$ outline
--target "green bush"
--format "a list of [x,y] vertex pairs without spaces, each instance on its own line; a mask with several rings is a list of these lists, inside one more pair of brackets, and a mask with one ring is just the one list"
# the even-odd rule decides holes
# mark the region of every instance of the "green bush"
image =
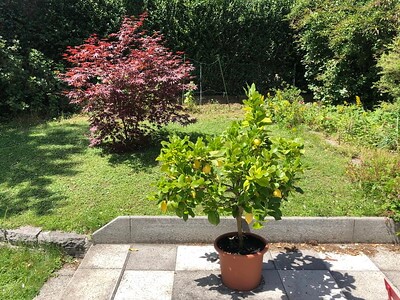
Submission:
[[381,69],[380,74],[381,76],[377,86],[380,90],[389,94],[400,101],[400,34],[388,48],[389,51],[381,56],[378,61],[378,65]]
[[62,95],[60,82],[55,74],[63,68],[62,55],[65,51],[67,46],[81,44],[86,37],[95,32],[102,36],[117,28],[125,11],[123,0],[37,0],[33,1],[23,0],[5,0],[0,2],[0,118],[11,118],[27,113],[34,114],[40,117],[52,117],[72,108]]
[[300,94],[299,90],[293,87],[287,87],[285,90],[275,90],[272,97],[269,93],[266,103],[270,108],[271,116],[274,122],[287,127],[294,127],[303,124],[314,130],[321,131],[334,136],[341,142],[350,142],[353,144],[373,148],[379,148],[398,151],[400,148],[400,101],[392,103],[386,102],[382,102],[371,111],[364,108],[360,97],[356,97],[354,103],[345,103],[341,105],[334,105],[322,102],[305,103]]
[[58,115],[62,109],[67,106],[67,101],[59,92],[61,83],[56,77],[56,67],[52,60],[47,58],[38,50],[32,49],[24,56],[18,42],[10,44],[0,38],[0,119],[8,118],[27,113],[45,117],[50,117]]
[[309,88],[314,94],[316,99],[333,103],[341,103],[358,95],[364,100],[364,104],[371,107],[379,101],[385,99],[374,85],[379,78],[377,63],[377,59],[384,49],[385,45],[391,42],[398,32],[400,21],[399,13],[400,5],[397,0],[376,1],[372,0],[345,0],[341,1],[321,0],[298,0],[289,17],[292,22],[292,27],[297,30],[299,47],[303,54],[303,63],[306,70],[306,78]]

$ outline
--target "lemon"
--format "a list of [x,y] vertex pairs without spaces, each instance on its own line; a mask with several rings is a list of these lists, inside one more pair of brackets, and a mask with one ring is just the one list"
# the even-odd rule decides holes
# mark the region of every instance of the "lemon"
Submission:
[[273,193],[273,196],[278,198],[282,198],[282,194],[280,190],[279,189],[275,189]]
[[261,140],[257,138],[253,140],[253,145],[258,146],[261,144]]
[[206,174],[209,174],[211,171],[211,166],[208,164],[207,164],[203,167],[202,171]]
[[167,203],[165,200],[161,202],[161,210],[164,214],[167,210]]
[[245,219],[248,225],[249,224],[252,222],[253,218],[253,214],[251,213],[245,213]]
[[193,164],[193,168],[195,169],[199,169],[201,165],[200,161],[199,160],[195,160]]

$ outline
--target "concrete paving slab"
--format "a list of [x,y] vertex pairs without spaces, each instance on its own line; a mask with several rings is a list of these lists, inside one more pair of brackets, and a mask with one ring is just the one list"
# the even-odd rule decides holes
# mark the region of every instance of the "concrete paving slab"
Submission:
[[127,270],[124,273],[118,289],[113,300],[135,300],[139,299],[148,300],[170,300],[172,295],[172,291],[174,279],[174,271],[142,271]]
[[365,254],[361,253],[357,255],[342,254],[334,253],[326,252],[328,253],[321,253],[320,256],[323,260],[329,270],[338,271],[354,270],[363,271],[379,271],[378,267],[368,258]]
[[127,270],[157,270],[174,271],[175,269],[177,250],[177,245],[170,245],[148,244],[145,245],[141,244],[133,244],[130,249],[131,249],[130,253],[126,267]]
[[323,270],[277,270],[280,276],[287,295],[289,299],[298,300],[321,299],[346,299],[329,271]]
[[333,276],[342,292],[347,299],[387,299],[387,292],[384,283],[384,276],[381,272],[377,271],[331,271],[332,276]]
[[108,300],[110,299],[117,284],[121,271],[120,269],[83,269],[79,268],[74,275],[63,295],[60,299],[67,300]]
[[217,253],[213,246],[178,246],[177,252],[176,265],[176,270],[220,270],[219,258]]
[[211,271],[177,271],[175,275],[173,294],[171,299],[178,300],[185,300],[189,299],[198,300],[206,300],[243,299],[247,298],[253,300],[264,299],[288,299],[285,295],[283,286],[278,273],[276,270],[264,270],[263,275],[264,279],[260,286],[254,290],[247,292],[241,292],[232,290],[224,286],[218,273]]
[[268,251],[264,254],[263,259],[263,265],[262,269],[265,270],[274,270],[276,269],[273,258],[271,252],[272,251]]
[[74,264],[65,264],[62,268],[53,274],[46,282],[42,287],[39,294],[33,300],[49,300],[60,299],[65,289],[68,285],[72,278],[77,268]]
[[121,268],[124,266],[127,256],[129,252],[130,245],[108,244],[101,244],[97,245],[92,245],[82,262],[79,268],[101,268],[106,269],[117,268]]
[[65,288],[69,283],[74,275],[57,275],[53,277],[52,277],[46,281],[46,282],[42,287],[39,294],[33,299],[36,300],[48,300],[61,299],[63,293]]
[[369,255],[369,257],[379,268],[380,269],[386,271],[400,271],[400,253],[398,252],[388,250],[381,248],[380,247],[379,251],[372,255]]
[[300,250],[302,251],[288,252],[281,251],[279,252],[275,251],[271,252],[273,260],[277,269],[282,270],[327,270],[327,267],[323,260],[320,257],[318,252],[311,250]]
[[400,295],[400,271],[383,271],[383,273],[390,282],[393,288],[394,288],[397,290],[397,294]]

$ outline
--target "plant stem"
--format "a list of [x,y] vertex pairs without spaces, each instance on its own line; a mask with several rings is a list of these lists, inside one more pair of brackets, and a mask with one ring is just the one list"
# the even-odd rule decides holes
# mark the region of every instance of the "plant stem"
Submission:
[[236,218],[237,223],[237,227],[239,242],[239,248],[242,249],[243,249],[244,243],[243,239],[243,235],[242,220],[243,208],[239,206],[239,210],[238,214]]

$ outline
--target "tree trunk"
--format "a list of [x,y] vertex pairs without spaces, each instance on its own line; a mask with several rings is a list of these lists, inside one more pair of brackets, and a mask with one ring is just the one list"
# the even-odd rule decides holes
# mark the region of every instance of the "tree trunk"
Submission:
[[239,248],[242,249],[244,245],[243,236],[242,219],[243,209],[242,207],[239,207],[239,211],[237,217],[236,216],[237,225],[237,229],[239,241]]

